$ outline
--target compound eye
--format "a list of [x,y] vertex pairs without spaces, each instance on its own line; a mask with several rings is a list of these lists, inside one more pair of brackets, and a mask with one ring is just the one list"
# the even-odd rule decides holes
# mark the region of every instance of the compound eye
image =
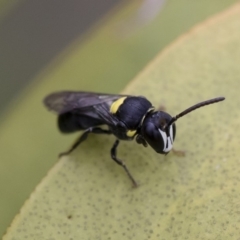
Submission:
[[159,127],[158,130],[162,138],[163,142],[163,149],[162,151],[166,153],[167,153],[172,149],[173,145],[174,137],[173,131],[173,127],[171,124],[167,130],[161,130]]

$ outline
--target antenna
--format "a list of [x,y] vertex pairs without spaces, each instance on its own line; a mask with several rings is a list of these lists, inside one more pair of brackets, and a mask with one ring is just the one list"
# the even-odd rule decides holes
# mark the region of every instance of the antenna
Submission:
[[176,120],[193,111],[204,106],[212,104],[225,100],[225,97],[218,97],[216,98],[210,99],[196,104],[188,108],[180,113],[174,117],[172,117],[172,118],[168,124],[166,125],[165,129],[167,128],[176,121]]

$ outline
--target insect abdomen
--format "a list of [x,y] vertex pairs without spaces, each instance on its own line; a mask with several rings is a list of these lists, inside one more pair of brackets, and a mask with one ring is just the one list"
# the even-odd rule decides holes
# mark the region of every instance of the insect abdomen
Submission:
[[84,130],[90,127],[92,127],[104,124],[100,119],[96,119],[88,116],[78,114],[70,112],[69,112],[59,115],[58,120],[58,126],[61,132],[65,133],[69,133],[81,130]]

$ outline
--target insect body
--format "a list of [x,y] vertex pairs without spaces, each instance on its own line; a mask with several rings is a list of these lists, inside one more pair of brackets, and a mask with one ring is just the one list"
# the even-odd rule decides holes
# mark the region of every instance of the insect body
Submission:
[[[222,101],[226,98],[223,97],[215,98],[197,104],[187,109],[174,117],[163,111],[156,111],[152,105],[145,97],[135,96],[121,95],[103,94],[87,92],[82,92],[64,91],[50,94],[43,100],[47,108],[54,111],[58,114],[58,125],[61,132],[65,133],[69,133],[82,130],[86,130],[84,132],[69,150],[63,153],[64,155],[70,153],[81,143],[86,139],[89,133],[102,134],[111,134],[115,135],[117,139],[114,144],[111,150],[111,156],[114,161],[123,167],[135,187],[137,184],[124,162],[116,157],[116,151],[120,140],[131,140],[136,139],[136,142],[145,146],[149,145],[157,152],[161,154],[167,154],[172,148],[176,133],[175,121],[179,118],[200,107]],[[108,125],[108,130],[101,128],[101,125]]]

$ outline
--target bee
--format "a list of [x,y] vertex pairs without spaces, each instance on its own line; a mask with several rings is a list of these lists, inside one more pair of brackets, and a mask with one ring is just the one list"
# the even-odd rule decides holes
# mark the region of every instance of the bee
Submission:
[[[135,139],[137,143],[146,147],[149,145],[159,154],[166,154],[170,152],[173,147],[173,143],[176,135],[176,120],[196,109],[204,106],[222,101],[226,98],[222,97],[215,98],[198,103],[188,108],[174,117],[163,111],[157,111],[153,106],[149,100],[141,96],[120,95],[75,91],[63,91],[50,94],[44,100],[45,106],[50,110],[58,114],[58,126],[60,131],[64,133],[70,133],[83,130],[83,133],[72,146],[69,150],[59,155],[65,155],[69,154],[88,138],[89,133],[99,134],[114,135],[116,139],[111,149],[111,158],[124,169],[131,181],[134,187],[137,187],[137,183],[124,162],[117,157],[117,148],[121,140],[131,140]],[[102,125],[107,125],[107,129],[102,128]]]

